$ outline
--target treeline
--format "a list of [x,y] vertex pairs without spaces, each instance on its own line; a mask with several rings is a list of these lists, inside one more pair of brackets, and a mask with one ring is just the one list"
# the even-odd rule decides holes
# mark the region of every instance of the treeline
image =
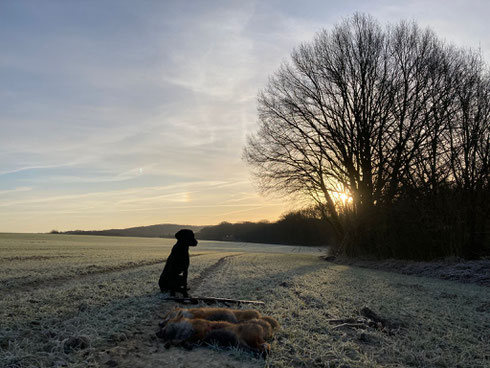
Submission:
[[52,230],[50,234],[92,235],[101,236],[118,236],[151,237],[173,238],[175,233],[183,228],[194,230],[197,240],[239,241],[244,242],[313,246],[331,245],[334,237],[332,228],[322,219],[316,209],[304,209],[284,214],[277,222],[247,222],[235,223],[223,222],[217,225],[209,226],[201,226],[165,224],[145,226],[122,229],[94,230],[78,230],[62,232],[57,230]]
[[392,203],[377,206],[364,213],[357,213],[351,209],[342,211],[340,215],[341,222],[346,230],[344,240],[338,250],[349,256],[374,256],[378,258],[389,258],[423,260],[430,260],[448,257],[460,257],[468,259],[476,259],[490,256],[490,197],[488,189],[475,193],[472,201],[468,193],[455,188],[448,187],[438,190],[430,195],[422,193],[413,193],[399,198]]
[[284,215],[276,222],[249,222],[235,223],[223,222],[218,225],[212,226],[207,226],[201,229],[197,235],[198,239],[209,240],[234,241],[261,243],[312,246],[323,246],[331,243],[333,231],[327,223],[321,219],[311,210],[301,210],[288,213]]

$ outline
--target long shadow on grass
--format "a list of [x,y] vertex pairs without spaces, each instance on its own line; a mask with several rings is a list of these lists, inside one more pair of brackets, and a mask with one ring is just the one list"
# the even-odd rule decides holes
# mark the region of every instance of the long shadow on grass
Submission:
[[[271,271],[267,274],[267,269],[252,271],[249,273],[254,275],[248,278],[243,273],[230,273],[231,278],[227,279],[222,277],[218,280],[222,283],[223,290],[230,290],[229,295],[225,292],[218,295],[210,295],[201,285],[199,296],[244,299],[262,299],[266,300],[274,298],[275,291],[281,288],[285,288],[293,291],[296,279],[328,269],[337,265],[319,262],[315,262],[308,265],[304,265],[296,267],[288,267],[279,272]],[[220,286],[213,283],[212,286],[213,290],[220,290]]]
[[[39,354],[38,347],[50,352],[48,360],[61,358],[66,361],[76,360],[75,352],[65,352],[64,342],[73,337],[84,336],[88,339],[88,344],[97,351],[122,344],[127,340],[137,340],[147,344],[151,342],[158,344],[159,342],[154,340],[154,333],[158,328],[158,322],[165,312],[176,304],[162,301],[165,295],[160,293],[155,284],[155,289],[148,291],[144,291],[139,295],[114,295],[114,299],[104,305],[93,306],[81,304],[75,312],[51,318],[44,318],[35,323],[40,333],[25,340],[26,346],[21,348],[28,354]],[[294,284],[294,279],[329,268],[334,265],[327,263],[314,263],[286,269],[281,272],[268,275],[265,269],[263,277],[244,279],[237,275],[233,276],[232,282],[238,281],[246,286],[250,286],[250,290],[236,297],[244,298],[253,297],[250,291],[257,286],[267,288],[289,287]],[[14,331],[11,337],[15,340],[25,333],[27,326],[18,326],[20,330]],[[138,294],[138,289],[132,291]],[[208,277],[212,279],[213,273]],[[220,295],[225,297],[229,295]]]
[[261,278],[255,278],[251,279],[253,283],[261,284],[271,286],[277,286],[289,284],[296,278],[302,277],[306,275],[314,273],[320,270],[324,270],[336,265],[325,262],[326,263],[318,263],[292,268],[290,268],[279,273],[275,273],[271,275],[265,275]]

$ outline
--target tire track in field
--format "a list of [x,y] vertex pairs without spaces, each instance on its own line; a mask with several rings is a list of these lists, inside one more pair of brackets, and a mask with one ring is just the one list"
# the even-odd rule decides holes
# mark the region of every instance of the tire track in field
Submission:
[[[47,279],[40,279],[12,285],[8,286],[8,281],[16,281],[13,279],[3,281],[0,287],[0,297],[9,294],[13,294],[23,292],[29,292],[40,288],[42,289],[52,287],[58,287],[64,285],[64,284],[74,280],[79,281],[85,281],[103,275],[114,273],[151,266],[161,263],[163,268],[166,258],[161,260],[155,260],[137,263],[131,262],[124,264],[79,275],[75,275],[67,277],[59,277]],[[199,253],[190,255],[190,257],[197,257],[203,255],[209,255],[215,253]]]
[[8,256],[0,258],[0,263],[5,262],[18,261],[39,260],[57,259],[62,258],[73,258],[77,256],[69,255],[56,255],[52,256],[40,255],[33,255],[31,256]]
[[212,278],[212,276],[220,272],[224,267],[229,268],[229,261],[233,258],[244,254],[246,253],[240,253],[238,254],[234,254],[220,258],[217,262],[203,270],[199,275],[191,280],[190,283],[193,287],[194,290],[199,289],[201,285]]
[[[164,299],[163,303],[159,303],[149,307],[145,320],[128,327],[126,340],[110,344],[100,350],[97,361],[102,367],[111,362],[115,362],[125,367],[146,367],[158,366],[171,367],[182,366],[182,361],[186,361],[185,367],[202,367],[203,365],[211,367],[220,367],[224,366],[231,367],[257,367],[257,364],[250,364],[239,361],[231,361],[227,355],[203,349],[194,349],[190,352],[182,349],[175,348],[167,350],[161,340],[154,336],[158,329],[157,323],[175,306],[182,306]],[[234,268],[234,258],[245,253],[223,256],[200,272],[197,276],[188,281],[191,288],[191,296],[193,291],[200,289],[208,283],[215,283],[223,274],[228,275]]]

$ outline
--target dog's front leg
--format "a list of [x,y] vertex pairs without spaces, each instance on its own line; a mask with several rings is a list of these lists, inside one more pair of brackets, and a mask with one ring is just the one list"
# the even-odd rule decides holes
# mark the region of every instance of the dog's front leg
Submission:
[[188,269],[185,269],[183,272],[183,284],[182,288],[183,292],[183,297],[188,297],[188,293],[187,292],[188,288],[187,287]]

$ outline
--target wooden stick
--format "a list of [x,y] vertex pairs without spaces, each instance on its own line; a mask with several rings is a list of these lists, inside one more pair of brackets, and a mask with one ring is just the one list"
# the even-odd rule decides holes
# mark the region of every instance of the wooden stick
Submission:
[[188,304],[196,304],[201,301],[207,303],[211,304],[220,302],[226,304],[226,303],[239,304],[249,304],[262,305],[266,304],[262,301],[242,300],[230,299],[226,298],[206,297],[169,297],[164,299],[166,300],[173,301]]

